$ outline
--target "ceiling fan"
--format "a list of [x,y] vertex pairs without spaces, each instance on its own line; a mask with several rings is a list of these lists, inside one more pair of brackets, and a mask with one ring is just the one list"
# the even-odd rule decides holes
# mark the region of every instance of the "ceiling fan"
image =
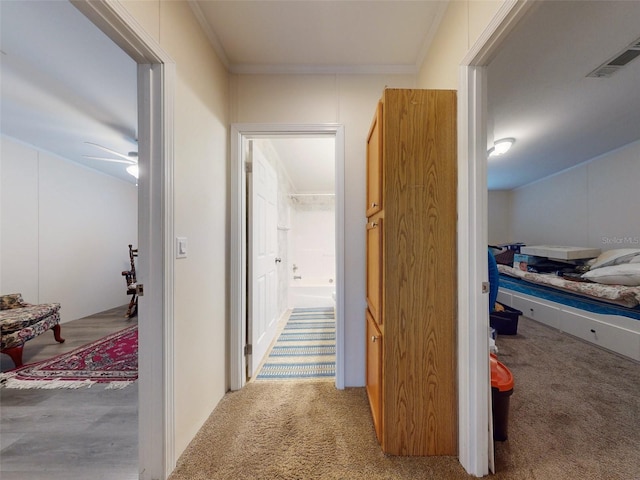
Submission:
[[83,142],[93,146],[111,154],[119,158],[113,158],[97,156],[87,155],[82,156],[86,158],[98,160],[111,162],[128,164],[132,165],[137,164],[138,160],[138,153],[134,151],[130,152],[126,155],[98,144],[90,142]]
[[103,156],[83,155],[84,158],[109,162],[118,163],[129,165],[126,169],[128,173],[138,179],[138,153],[135,151],[128,152],[127,154],[123,154],[111,149],[92,142],[83,142],[108,153],[118,158],[114,158]]

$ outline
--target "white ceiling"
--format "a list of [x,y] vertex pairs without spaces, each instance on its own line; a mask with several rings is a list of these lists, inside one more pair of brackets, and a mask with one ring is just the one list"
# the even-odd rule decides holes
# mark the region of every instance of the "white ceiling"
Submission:
[[272,136],[268,140],[279,157],[281,164],[285,169],[292,184],[295,193],[312,194],[326,194],[335,192],[335,137],[326,136],[296,136],[292,137]]
[[278,0],[228,1],[190,0],[191,5],[222,60],[233,73],[300,73],[373,72],[416,73],[421,64],[438,23],[446,8],[448,1],[386,0]]
[[[606,80],[584,76],[640,36],[640,1],[565,1],[561,2],[539,2],[509,38],[489,68],[490,138],[515,137],[517,141],[510,153],[489,163],[489,188],[512,188],[548,175],[640,138],[640,98],[636,85],[640,80],[640,58]],[[101,155],[105,153],[83,142],[93,142],[125,154],[136,149],[136,64],[65,1],[0,2],[1,57],[1,132],[69,159],[91,165],[131,181],[121,165],[89,160],[81,155]],[[206,27],[206,33],[232,73],[416,73],[447,2],[394,0],[390,1],[309,0],[303,1],[191,1],[191,6]]]
[[640,57],[608,78],[586,78],[588,74],[640,37],[640,1],[550,1],[539,3],[510,36],[498,55],[489,66],[488,99],[494,140],[513,136],[517,141],[506,155],[489,159],[488,179],[489,189],[510,189],[563,170],[634,141],[640,139]]

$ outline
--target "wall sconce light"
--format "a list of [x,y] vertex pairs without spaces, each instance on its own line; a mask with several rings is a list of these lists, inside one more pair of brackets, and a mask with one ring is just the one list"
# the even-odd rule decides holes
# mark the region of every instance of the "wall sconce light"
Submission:
[[505,153],[509,150],[515,141],[515,138],[504,138],[494,142],[494,146],[488,150],[488,156],[491,157],[503,155]]

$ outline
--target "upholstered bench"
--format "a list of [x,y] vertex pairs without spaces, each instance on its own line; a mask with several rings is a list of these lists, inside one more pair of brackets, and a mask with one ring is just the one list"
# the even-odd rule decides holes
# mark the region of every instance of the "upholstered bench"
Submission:
[[56,342],[61,343],[65,341],[60,335],[61,329],[59,324],[60,320],[60,304],[56,303],[32,305],[24,302],[21,293],[0,296],[0,330],[1,334],[0,351],[10,356],[16,367],[22,366],[22,355],[24,344],[29,340],[52,328]]

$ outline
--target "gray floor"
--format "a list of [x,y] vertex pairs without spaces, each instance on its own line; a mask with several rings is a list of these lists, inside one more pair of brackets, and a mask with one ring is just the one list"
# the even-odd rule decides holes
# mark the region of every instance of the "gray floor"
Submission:
[[[138,395],[137,382],[122,389],[108,390],[101,386],[71,390],[62,389],[52,390],[32,389],[28,390],[0,389],[0,479],[5,480],[129,480],[138,478]],[[62,335],[66,342],[58,345],[49,331],[25,344],[24,363],[42,360],[68,351],[135,323],[136,319],[124,319],[125,306],[62,325]],[[13,367],[8,356],[2,355],[0,368],[4,371]]]

